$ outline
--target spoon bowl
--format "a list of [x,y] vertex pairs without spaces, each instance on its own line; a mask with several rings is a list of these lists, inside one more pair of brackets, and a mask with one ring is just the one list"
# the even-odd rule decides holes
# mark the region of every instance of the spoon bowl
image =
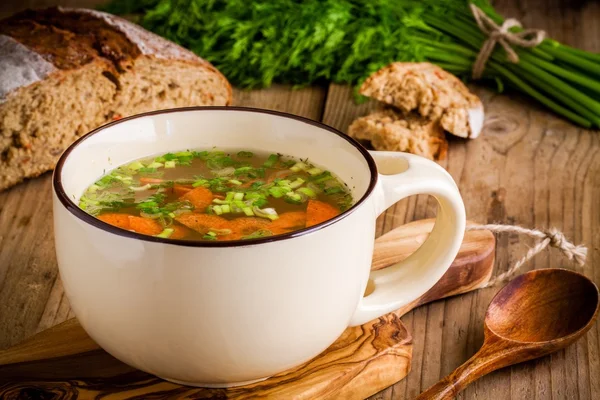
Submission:
[[572,337],[579,337],[579,332],[590,324],[598,310],[598,289],[595,284],[583,275],[564,269],[540,269],[517,277],[500,290],[493,299],[486,314],[485,321],[486,326],[497,336],[503,339],[517,342],[550,344],[555,341],[559,343]]
[[480,350],[470,359],[445,378],[420,395],[417,400],[433,400],[452,399],[472,382],[494,370],[544,356],[566,347],[582,336],[592,327],[600,309],[600,297],[598,288],[590,279],[578,273],[564,269],[541,269],[528,272],[514,279],[498,292],[488,307],[484,323],[484,343]]

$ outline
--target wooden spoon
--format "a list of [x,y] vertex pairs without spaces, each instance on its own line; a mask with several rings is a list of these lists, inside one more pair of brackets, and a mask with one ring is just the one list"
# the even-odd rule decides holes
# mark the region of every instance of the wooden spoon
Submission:
[[585,276],[565,269],[541,269],[528,272],[514,279],[496,294],[488,308],[484,323],[485,340],[482,347],[475,355],[449,375],[420,395],[417,400],[433,400],[452,399],[472,382],[495,370],[529,360],[544,356],[567,347],[587,332],[592,326],[599,312],[599,296],[598,287]]

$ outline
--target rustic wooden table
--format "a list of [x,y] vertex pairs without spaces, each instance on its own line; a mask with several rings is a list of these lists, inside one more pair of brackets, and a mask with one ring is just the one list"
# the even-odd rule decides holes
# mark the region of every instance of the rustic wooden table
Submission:
[[[514,95],[499,95],[485,89],[472,87],[482,98],[486,107],[486,121],[482,137],[472,141],[451,141],[448,159],[441,163],[458,183],[466,205],[468,218],[480,222],[508,223],[540,228],[557,227],[576,243],[584,243],[589,249],[588,263],[583,267],[574,267],[554,250],[543,252],[523,268],[565,267],[578,270],[600,283],[600,132],[581,129],[547,112],[531,102]],[[10,345],[73,316],[63,292],[55,257],[52,228],[51,193],[51,173],[0,193],[0,348]],[[483,341],[482,323],[487,306],[497,289],[483,290],[419,308],[402,318],[414,336],[414,351],[411,372],[406,379],[374,396],[374,399],[411,399],[473,355]],[[545,358],[496,372],[475,383],[458,397],[465,399],[600,399],[600,322],[583,338],[566,350]],[[525,26],[546,29],[551,37],[587,50],[600,52],[600,3],[595,1],[529,0],[503,0],[494,2],[500,13],[520,19]],[[235,91],[235,104],[281,110],[318,120],[344,131],[355,117],[365,114],[374,104],[354,105],[350,88],[337,85],[296,90],[281,86],[250,92]],[[424,195],[400,201],[378,220],[378,235],[409,221],[434,216],[436,204]],[[497,242],[496,273],[502,272],[523,255],[532,244],[530,240],[512,235],[500,235]],[[73,6],[94,6],[103,0],[26,0],[19,2],[9,0],[0,4],[0,18],[23,8],[59,4]]]

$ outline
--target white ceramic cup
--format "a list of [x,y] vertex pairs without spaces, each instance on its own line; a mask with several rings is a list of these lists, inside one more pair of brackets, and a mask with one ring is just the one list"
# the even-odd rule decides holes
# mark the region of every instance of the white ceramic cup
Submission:
[[[404,306],[426,292],[441,278],[458,252],[465,229],[465,209],[458,190],[450,175],[435,163],[415,155],[393,152],[370,152],[335,129],[304,118],[271,111],[231,107],[209,107],[159,111],[128,118],[100,127],[69,146],[59,161],[53,176],[53,202],[56,251],[61,278],[73,311],[88,334],[109,353],[129,365],[171,381],[195,386],[220,387],[239,385],[262,379],[310,360],[331,345],[347,327],[361,324]],[[187,149],[206,149],[215,146],[221,149],[255,149],[301,157],[332,171],[351,187],[356,204],[329,221],[290,234],[246,241],[202,242],[162,239],[115,228],[79,210],[76,202],[88,186],[111,169],[145,156]],[[432,194],[439,203],[436,224],[427,241],[412,256],[397,265],[370,273],[377,216],[400,199],[414,194]],[[368,296],[362,297],[370,277],[376,289]]]

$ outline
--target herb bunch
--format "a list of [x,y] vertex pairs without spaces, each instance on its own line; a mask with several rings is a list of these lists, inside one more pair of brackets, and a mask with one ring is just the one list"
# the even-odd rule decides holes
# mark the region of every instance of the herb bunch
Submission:
[[[428,61],[467,79],[470,75],[475,58],[487,37],[480,31],[470,10],[468,0],[290,0],[258,1],[236,0],[116,0],[104,7],[107,12],[129,16],[144,27],[191,50],[214,64],[233,84],[244,88],[267,87],[275,82],[304,86],[323,81],[358,85],[370,74],[393,61]],[[515,48],[520,60],[516,65],[510,62],[501,46],[497,46],[487,64],[483,79],[501,91],[508,86],[526,94],[567,119],[586,127],[600,127],[600,56],[561,44],[551,39],[546,39],[536,48]],[[504,20],[486,0],[472,0],[475,4],[500,25]]]

